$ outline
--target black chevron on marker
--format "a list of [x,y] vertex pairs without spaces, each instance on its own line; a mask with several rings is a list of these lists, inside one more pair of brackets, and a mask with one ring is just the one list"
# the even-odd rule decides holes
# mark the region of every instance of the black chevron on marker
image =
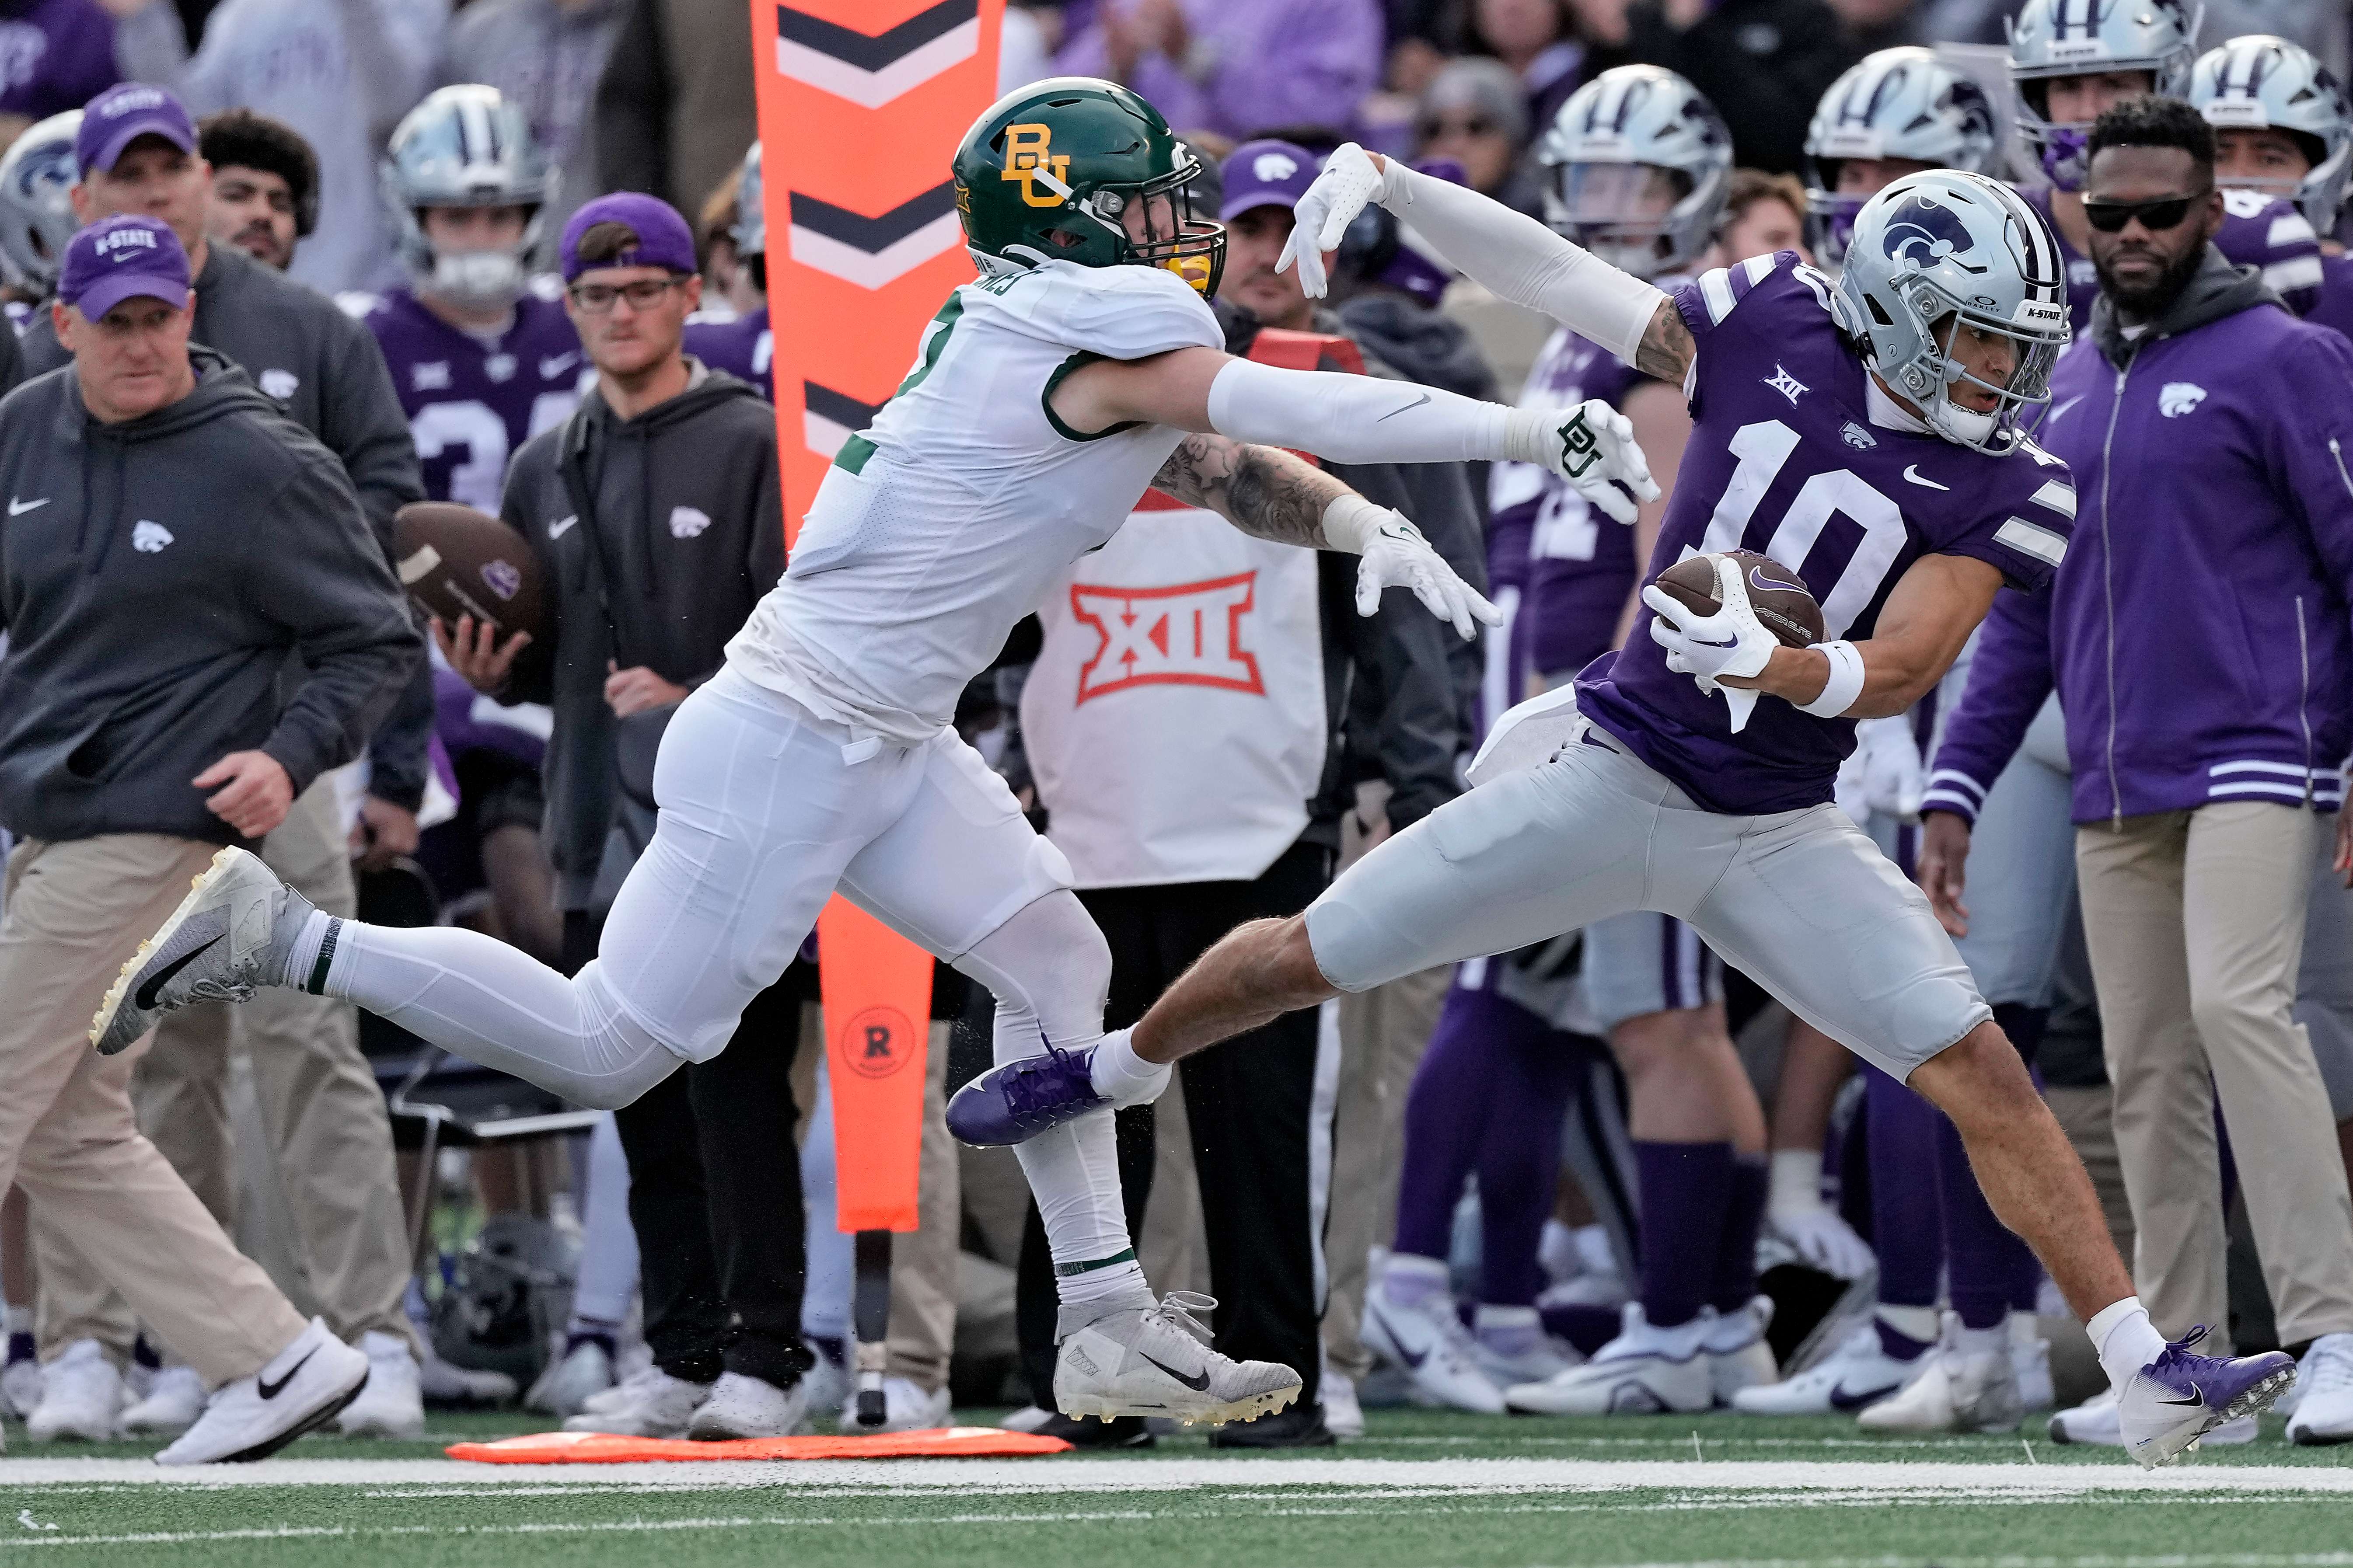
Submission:
[[804,381],[804,405],[807,411],[853,433],[870,426],[881,411],[881,405],[870,405],[816,383]]
[[866,35],[781,4],[777,7],[778,37],[868,72],[879,71],[977,16],[978,0],[944,0],[881,35]]
[[795,191],[790,195],[791,225],[873,256],[931,223],[955,211],[954,182],[944,182],[897,207],[875,216],[868,216]]

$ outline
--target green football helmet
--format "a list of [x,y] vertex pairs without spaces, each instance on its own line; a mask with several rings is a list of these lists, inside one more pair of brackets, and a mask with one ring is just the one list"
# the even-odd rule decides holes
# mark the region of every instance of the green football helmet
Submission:
[[[953,165],[958,211],[975,260],[986,274],[1020,272],[1053,258],[1092,267],[1145,265],[1172,271],[1204,296],[1215,294],[1226,254],[1224,226],[1193,215],[1190,188],[1206,168],[1173,134],[1164,119],[1145,100],[1118,83],[1069,76],[1033,83],[997,101],[975,122],[955,152]],[[1126,221],[1140,208],[1142,238],[1130,232]]]

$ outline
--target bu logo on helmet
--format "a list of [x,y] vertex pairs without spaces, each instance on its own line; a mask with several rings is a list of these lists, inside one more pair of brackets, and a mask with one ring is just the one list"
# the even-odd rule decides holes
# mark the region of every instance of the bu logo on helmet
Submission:
[[1989,270],[1986,266],[1973,265],[1964,258],[1975,249],[1975,241],[1961,217],[1948,208],[1917,194],[1905,200],[1887,219],[1883,242],[1887,258],[1924,271],[1948,258],[1966,271],[1981,274]]
[[1005,164],[1000,179],[1021,184],[1023,202],[1032,206],[1051,207],[1060,205],[1070,194],[1066,177],[1071,160],[1068,155],[1050,155],[1051,127],[1041,122],[1010,125],[1005,131]]

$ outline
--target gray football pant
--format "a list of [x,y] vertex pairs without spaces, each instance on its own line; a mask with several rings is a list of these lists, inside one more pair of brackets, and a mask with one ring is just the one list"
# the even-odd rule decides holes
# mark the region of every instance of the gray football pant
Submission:
[[1923,896],[1834,805],[1751,816],[1711,813],[1599,731],[1588,730],[1542,763],[1486,782],[1382,845],[1338,879],[1307,911],[1309,940],[1324,975],[1343,991],[1358,991],[1431,964],[1518,948],[1630,910],[1651,910],[1689,921],[1715,952],[1846,1047],[1900,1079],[1991,1016]]

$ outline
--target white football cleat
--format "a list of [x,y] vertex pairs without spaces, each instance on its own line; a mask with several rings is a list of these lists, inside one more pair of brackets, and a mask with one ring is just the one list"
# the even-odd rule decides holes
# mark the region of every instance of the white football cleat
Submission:
[[157,1370],[146,1395],[122,1411],[118,1424],[124,1435],[172,1437],[186,1430],[202,1416],[207,1397],[200,1376],[190,1367],[175,1364]]
[[798,1378],[787,1388],[747,1374],[723,1372],[687,1424],[685,1436],[691,1439],[707,1441],[776,1437],[797,1435],[811,1429],[807,1415],[807,1389]]
[[533,1384],[522,1403],[525,1408],[565,1418],[580,1412],[588,1399],[616,1386],[612,1357],[602,1342],[589,1337],[572,1345],[561,1357],[551,1362]]
[[1384,1279],[1377,1278],[1366,1293],[1360,1331],[1364,1342],[1378,1355],[1404,1371],[1411,1381],[1416,1403],[1486,1414],[1503,1414],[1504,1407],[1501,1387],[1482,1370],[1477,1344],[1458,1317],[1452,1297],[1443,1289],[1434,1290],[1414,1306],[1401,1305],[1389,1296]]
[[1244,1422],[1291,1405],[1303,1389],[1301,1377],[1289,1367],[1264,1362],[1236,1362],[1212,1350],[1208,1328],[1193,1315],[1214,1310],[1214,1299],[1194,1292],[1170,1291],[1155,1305],[1147,1299],[1130,1305],[1063,1306],[1054,1384],[1056,1407],[1071,1417],[1166,1416],[1184,1424]]
[[1689,1323],[1662,1330],[1648,1324],[1640,1301],[1629,1301],[1622,1310],[1620,1334],[1599,1349],[1590,1360],[1544,1383],[1514,1386],[1504,1391],[1506,1408],[1517,1413],[1542,1415],[1588,1415],[1692,1413],[1711,1409],[1715,1402],[1713,1363],[1704,1346],[1706,1336],[1716,1326],[1714,1310],[1705,1308]]
[[[2046,1429],[2051,1441],[2060,1444],[2124,1447],[2116,1393],[2111,1386],[2083,1405],[2056,1412],[2049,1418]],[[2201,1446],[2230,1446],[2254,1442],[2260,1430],[2256,1417],[2250,1415],[2228,1421],[2201,1436]]]
[[66,1439],[92,1442],[111,1441],[117,1436],[119,1417],[127,1395],[121,1374],[96,1339],[83,1339],[73,1342],[44,1367],[41,1400],[26,1418],[27,1437],[37,1444]]
[[857,1419],[857,1392],[853,1388],[840,1404],[838,1429],[843,1435],[872,1434],[929,1430],[950,1425],[951,1397],[946,1386],[929,1392],[905,1377],[886,1377],[883,1384],[885,1421],[879,1428],[860,1426]]
[[336,1429],[346,1436],[371,1436],[414,1441],[423,1436],[425,1422],[421,1371],[406,1340],[378,1330],[364,1332],[359,1348],[369,1361],[370,1373],[365,1388],[336,1416]]
[[611,1392],[610,1403],[590,1402],[580,1414],[565,1420],[564,1430],[628,1436],[672,1438],[687,1436],[691,1418],[716,1385],[683,1381],[650,1367],[638,1377],[628,1380]]
[[2353,1443],[2353,1333],[2338,1332],[2317,1337],[2307,1350],[2298,1369],[2295,1385],[2296,1404],[2285,1428],[2290,1442],[2305,1447]]
[[43,1392],[43,1375],[38,1360],[28,1356],[9,1362],[0,1373],[0,1412],[21,1419],[28,1416],[38,1405]]
[[1720,1315],[1702,1343],[1710,1359],[1715,1402],[1719,1405],[1732,1405],[1738,1394],[1750,1388],[1772,1385],[1778,1377],[1778,1365],[1766,1336],[1774,1310],[1773,1299],[1759,1293],[1743,1309]]
[[201,1418],[177,1440],[154,1457],[158,1464],[175,1465],[251,1461],[267,1458],[305,1433],[326,1424],[358,1396],[372,1373],[368,1356],[337,1339],[314,1317],[301,1335],[255,1373],[216,1389]]
[[1907,1362],[1888,1356],[1874,1321],[1867,1320],[1849,1334],[1832,1353],[1808,1370],[1778,1383],[1745,1389],[1733,1395],[1733,1407],[1744,1413],[1765,1415],[1810,1415],[1860,1411],[1893,1395],[1923,1373],[1933,1359],[1933,1350]]
[[1861,1429],[1878,1432],[2008,1433],[2018,1429],[2023,1415],[2010,1349],[2006,1345],[1992,1351],[1968,1353],[1949,1350],[1929,1352],[1929,1365],[1902,1391],[1861,1411],[1856,1421]]
[[1353,1379],[1326,1366],[1323,1372],[1320,1383],[1320,1394],[1326,1428],[1337,1438],[1354,1438],[1365,1436],[1366,1425],[1364,1413]]
[[[100,1054],[113,1055],[136,1042],[165,1014],[195,1002],[209,1000],[244,1001],[261,986],[280,984],[289,954],[314,905],[285,885],[259,857],[234,846],[220,850],[206,869],[193,879],[192,890],[153,934],[126,960],[93,1018],[89,1037]],[[322,952],[320,967],[331,954]]]

